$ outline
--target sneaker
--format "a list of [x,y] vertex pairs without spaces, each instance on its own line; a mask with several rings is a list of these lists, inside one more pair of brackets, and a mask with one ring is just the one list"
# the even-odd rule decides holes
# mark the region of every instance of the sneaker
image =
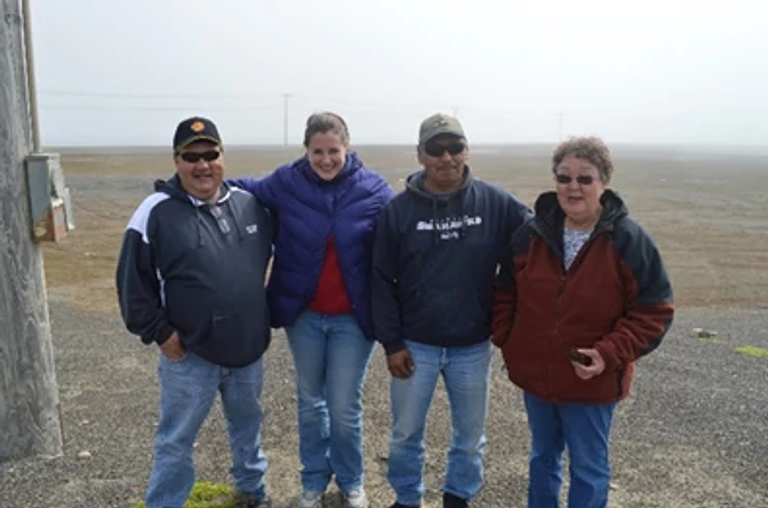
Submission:
[[323,508],[324,504],[324,492],[304,491],[301,496],[299,500],[298,508]]
[[364,489],[359,489],[357,490],[353,490],[343,494],[344,501],[343,508],[368,508],[369,504]]
[[394,504],[389,507],[392,508],[421,508],[421,505],[405,505],[398,502],[395,502]]
[[268,495],[258,496],[254,494],[242,493],[237,493],[235,497],[236,501],[234,508],[271,508],[271,500]]
[[443,508],[469,508],[469,501],[450,493],[445,492],[443,496]]

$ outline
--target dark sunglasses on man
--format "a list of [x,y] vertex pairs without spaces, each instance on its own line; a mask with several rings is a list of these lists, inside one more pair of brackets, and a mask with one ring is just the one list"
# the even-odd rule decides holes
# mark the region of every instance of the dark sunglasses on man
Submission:
[[191,163],[196,163],[202,159],[207,162],[211,162],[218,159],[222,153],[217,150],[209,150],[204,152],[180,152],[179,157],[186,162]]
[[457,155],[464,151],[466,147],[465,142],[461,140],[456,140],[448,143],[432,142],[427,142],[423,147],[425,152],[432,157],[442,157],[446,150],[451,156]]
[[[576,182],[580,185],[591,185],[597,178],[591,175],[580,175],[575,178]],[[574,178],[568,175],[562,174],[557,174],[555,177],[558,184],[566,185],[571,183]]]

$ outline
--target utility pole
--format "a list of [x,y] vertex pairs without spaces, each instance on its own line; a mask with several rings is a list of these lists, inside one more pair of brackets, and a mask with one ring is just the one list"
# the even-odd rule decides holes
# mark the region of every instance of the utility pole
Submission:
[[293,94],[283,93],[284,108],[283,115],[284,115],[283,124],[284,129],[283,130],[283,145],[288,147],[288,125],[289,103],[289,99],[295,96]]
[[55,374],[42,259],[42,249],[32,238],[32,223],[25,171],[25,159],[31,152],[35,137],[30,100],[29,68],[25,60],[25,38],[29,29],[26,0],[0,0],[0,121],[0,437],[0,460],[34,455],[55,456],[62,454],[62,437],[57,384]]

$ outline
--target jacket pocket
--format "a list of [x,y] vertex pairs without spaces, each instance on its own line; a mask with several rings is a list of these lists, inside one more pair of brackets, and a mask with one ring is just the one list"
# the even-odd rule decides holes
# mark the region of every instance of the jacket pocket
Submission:
[[211,316],[211,330],[210,339],[203,344],[200,354],[216,364],[227,366],[237,366],[244,365],[256,360],[266,348],[268,344],[269,333],[268,322],[265,317],[257,315],[253,312],[245,312],[239,308],[227,311],[213,312]]
[[211,340],[213,347],[229,349],[243,341],[248,334],[248,324],[239,310],[221,312],[213,312],[211,319]]

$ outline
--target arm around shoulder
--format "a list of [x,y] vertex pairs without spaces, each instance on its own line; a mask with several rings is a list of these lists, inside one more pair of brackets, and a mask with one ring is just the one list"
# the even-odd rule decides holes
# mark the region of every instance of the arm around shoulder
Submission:
[[280,184],[278,172],[280,168],[266,176],[260,179],[251,178],[231,179],[226,182],[231,186],[236,187],[250,193],[255,196],[259,203],[273,211],[279,207],[280,201]]

